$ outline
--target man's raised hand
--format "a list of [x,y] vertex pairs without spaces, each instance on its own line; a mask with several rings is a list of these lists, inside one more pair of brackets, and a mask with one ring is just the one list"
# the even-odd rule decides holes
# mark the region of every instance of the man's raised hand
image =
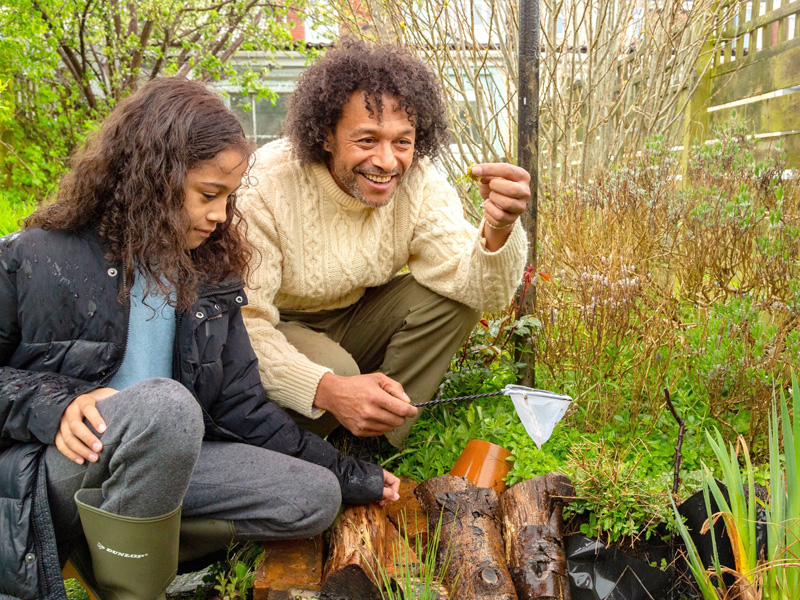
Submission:
[[471,174],[478,182],[478,189],[484,200],[484,216],[487,226],[483,231],[487,249],[491,251],[499,250],[504,244],[510,234],[512,227],[521,214],[525,212],[530,195],[530,175],[525,169],[508,163],[485,163],[472,166]]

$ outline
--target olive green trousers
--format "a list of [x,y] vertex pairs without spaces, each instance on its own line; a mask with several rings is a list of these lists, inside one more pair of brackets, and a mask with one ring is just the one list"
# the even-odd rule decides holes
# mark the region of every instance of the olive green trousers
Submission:
[[[337,375],[348,376],[379,371],[399,382],[414,404],[426,401],[433,396],[455,353],[480,318],[479,312],[461,303],[444,297],[421,285],[410,274],[402,274],[382,286],[368,289],[359,301],[347,308],[314,312],[283,311],[277,327],[296,348],[314,362],[332,369]],[[334,416],[327,412],[318,419],[310,419],[291,410],[289,412],[299,425],[320,435],[326,435],[339,425]],[[405,424],[386,434],[388,441],[398,447],[408,435],[415,419],[407,419]]]

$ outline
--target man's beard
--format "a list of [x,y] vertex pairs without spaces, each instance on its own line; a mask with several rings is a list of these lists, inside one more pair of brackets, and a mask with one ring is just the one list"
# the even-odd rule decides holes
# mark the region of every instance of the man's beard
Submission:
[[374,173],[364,170],[360,172],[378,176],[395,176],[397,179],[394,184],[394,188],[385,201],[379,202],[374,202],[364,197],[358,183],[358,172],[344,168],[337,160],[335,156],[332,156],[333,171],[336,179],[340,182],[350,196],[354,198],[363,205],[369,208],[380,208],[387,205],[392,199],[396,192],[403,177],[402,171],[394,170],[387,173]]

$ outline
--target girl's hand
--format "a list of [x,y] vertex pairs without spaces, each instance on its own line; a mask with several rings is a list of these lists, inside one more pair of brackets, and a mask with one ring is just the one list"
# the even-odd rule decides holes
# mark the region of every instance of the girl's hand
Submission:
[[387,502],[393,502],[399,500],[399,495],[400,479],[384,469],[383,472],[384,479],[383,498],[379,503],[380,506],[385,506]]
[[94,463],[99,459],[98,454],[102,448],[102,444],[99,439],[84,422],[85,419],[101,434],[105,431],[106,425],[96,408],[98,402],[118,392],[111,388],[99,388],[77,397],[68,405],[63,414],[54,441],[57,449],[70,460],[80,464],[87,460]]

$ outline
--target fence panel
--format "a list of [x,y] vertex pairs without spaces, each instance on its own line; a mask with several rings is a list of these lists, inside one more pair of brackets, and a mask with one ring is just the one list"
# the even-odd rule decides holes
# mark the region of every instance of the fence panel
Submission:
[[744,120],[757,139],[761,150],[774,149],[779,141],[784,145],[789,165],[794,168],[800,167],[800,1],[756,0],[741,2],[736,19],[720,34],[723,45],[709,56],[710,65],[686,115],[691,123],[686,141],[691,143],[690,135],[705,140],[713,139],[713,128],[728,120],[734,112]]

